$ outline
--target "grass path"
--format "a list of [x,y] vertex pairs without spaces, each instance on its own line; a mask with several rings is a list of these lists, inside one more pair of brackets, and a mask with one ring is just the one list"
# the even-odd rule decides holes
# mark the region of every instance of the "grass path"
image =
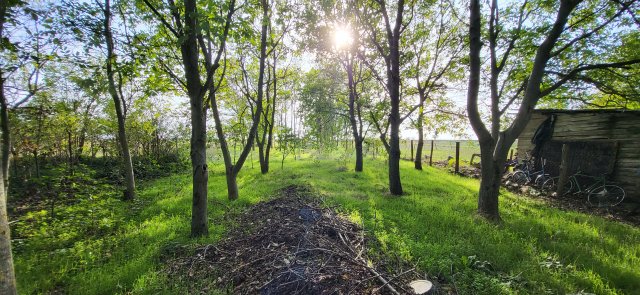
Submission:
[[[367,159],[364,172],[359,174],[339,168],[340,161],[306,159],[286,162],[283,170],[275,162],[269,175],[261,175],[258,168],[245,167],[239,179],[240,199],[234,202],[227,201],[223,170],[220,165],[214,165],[210,174],[209,198],[210,236],[194,240],[188,238],[189,232],[191,183],[189,175],[176,175],[141,184],[139,191],[140,198],[134,203],[108,202],[85,205],[77,210],[109,210],[101,217],[106,224],[110,219],[118,221],[111,227],[69,240],[64,246],[46,241],[55,241],[61,237],[45,233],[35,234],[16,248],[16,268],[21,293],[28,294],[58,290],[72,294],[108,294],[119,293],[152,294],[162,293],[173,294],[186,292],[180,282],[170,281],[163,275],[161,260],[181,249],[218,240],[230,226],[238,226],[225,217],[225,212],[237,212],[268,197],[281,187],[294,184],[311,186],[328,203],[335,204],[353,220],[362,223],[380,247],[375,253],[393,253],[417,265],[419,270],[452,285],[462,294],[558,294],[584,292],[600,294],[638,294],[640,287],[640,229],[575,212],[564,212],[547,206],[542,202],[505,193],[501,198],[501,210],[504,223],[499,225],[488,224],[475,216],[477,180],[465,179],[431,167],[421,172],[414,170],[410,162],[402,162],[402,181],[407,194],[399,199],[386,194],[386,168],[382,161]],[[71,228],[83,229],[84,221]],[[115,193],[101,198],[115,199]]]

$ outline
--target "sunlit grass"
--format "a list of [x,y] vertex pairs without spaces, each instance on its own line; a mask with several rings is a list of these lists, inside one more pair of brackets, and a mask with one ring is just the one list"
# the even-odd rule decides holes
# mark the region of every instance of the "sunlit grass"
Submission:
[[[587,292],[602,294],[631,294],[640,289],[640,229],[576,212],[566,212],[548,207],[542,202],[505,193],[501,198],[501,210],[504,224],[496,225],[485,222],[475,214],[478,181],[454,176],[436,168],[425,167],[424,171],[415,171],[410,162],[402,162],[402,180],[407,195],[396,197],[388,196],[386,166],[382,160],[366,159],[364,173],[352,172],[350,160],[335,160],[331,156],[307,155],[301,160],[288,159],[282,169],[275,155],[270,174],[260,175],[258,164],[246,164],[239,177],[240,199],[234,202],[227,201],[223,170],[220,164],[211,164],[209,192],[210,237],[193,240],[189,238],[191,180],[188,174],[176,175],[144,183],[139,187],[139,199],[134,203],[109,202],[113,217],[122,219],[122,224],[112,231],[77,239],[64,250],[44,247],[42,241],[30,241],[17,249],[16,266],[20,292],[26,294],[51,292],[56,290],[71,294],[156,293],[174,294],[187,292],[181,284],[167,279],[162,270],[162,256],[170,255],[177,244],[190,247],[219,240],[230,226],[238,226],[223,215],[228,212],[237,212],[274,194],[278,189],[292,184],[307,185],[326,202],[339,205],[339,209],[356,222],[361,222],[378,247],[372,254],[397,255],[418,266],[418,270],[449,284],[463,294],[529,294]],[[116,198],[116,191],[106,193],[100,198]],[[348,169],[340,168],[346,163]]]

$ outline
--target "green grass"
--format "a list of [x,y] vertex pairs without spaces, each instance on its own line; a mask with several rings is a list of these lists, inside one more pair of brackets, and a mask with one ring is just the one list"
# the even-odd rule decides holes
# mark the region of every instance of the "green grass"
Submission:
[[[369,234],[377,240],[375,254],[397,255],[418,266],[418,270],[449,284],[463,294],[560,294],[584,291],[599,294],[637,294],[640,289],[640,229],[593,216],[550,208],[542,202],[506,193],[501,197],[502,224],[496,226],[479,218],[475,215],[477,180],[465,179],[434,168],[416,171],[410,162],[402,162],[402,179],[406,195],[398,198],[387,195],[386,167],[383,161],[366,159],[363,174],[340,168],[346,161],[308,155],[304,160],[287,160],[282,170],[275,156],[269,175],[260,175],[258,166],[245,165],[239,179],[240,199],[234,202],[227,201],[221,164],[211,166],[209,191],[210,237],[189,240],[191,182],[189,175],[175,175],[139,185],[139,198],[135,203],[105,202],[111,215],[100,218],[107,224],[109,219],[117,220],[115,227],[72,239],[61,249],[47,246],[45,239],[56,241],[59,237],[45,234],[55,225],[44,226],[44,232],[35,235],[16,247],[16,268],[20,291],[24,294],[40,293],[58,290],[71,294],[97,294],[130,293],[138,294],[185,293],[185,287],[179,282],[168,280],[162,271],[161,256],[171,254],[178,244],[190,247],[219,240],[229,226],[237,226],[224,217],[225,212],[237,212],[272,195],[277,189],[292,184],[308,185],[327,202],[340,205],[340,209],[353,220],[362,223]],[[115,200],[116,191],[101,194],[99,200]]]

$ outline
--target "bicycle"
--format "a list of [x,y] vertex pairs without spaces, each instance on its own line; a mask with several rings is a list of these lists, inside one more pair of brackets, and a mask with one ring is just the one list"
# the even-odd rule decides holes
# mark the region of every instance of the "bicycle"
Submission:
[[522,164],[515,167],[516,171],[511,175],[511,181],[521,186],[533,182],[536,187],[542,187],[544,183],[551,176],[545,172],[546,159],[542,159],[542,168],[538,171],[534,171],[534,164],[532,158],[524,159]]
[[[602,174],[602,176],[598,177],[583,174],[579,171],[569,177],[562,192],[557,195],[562,196],[571,193],[575,195],[587,195],[587,202],[591,205],[597,207],[612,207],[621,203],[626,195],[626,193],[622,187],[612,184],[607,184],[606,178],[606,174]],[[560,177],[552,177],[545,181],[542,186],[543,191],[552,192],[556,192],[557,188],[557,183]],[[594,179],[595,182],[583,188],[578,180],[578,177],[584,177]]]

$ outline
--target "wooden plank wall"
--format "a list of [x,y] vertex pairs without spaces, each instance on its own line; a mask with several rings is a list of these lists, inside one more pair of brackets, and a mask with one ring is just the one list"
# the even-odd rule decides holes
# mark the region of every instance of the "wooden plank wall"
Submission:
[[[613,167],[612,179],[624,188],[627,193],[627,198],[636,202],[640,202],[640,112],[634,111],[625,112],[596,111],[592,112],[581,112],[555,113],[557,117],[553,135],[551,140],[555,142],[575,142],[588,141],[617,142],[618,149],[617,158]],[[518,158],[524,158],[533,148],[531,138],[540,124],[550,116],[551,112],[536,112],[518,139]]]

